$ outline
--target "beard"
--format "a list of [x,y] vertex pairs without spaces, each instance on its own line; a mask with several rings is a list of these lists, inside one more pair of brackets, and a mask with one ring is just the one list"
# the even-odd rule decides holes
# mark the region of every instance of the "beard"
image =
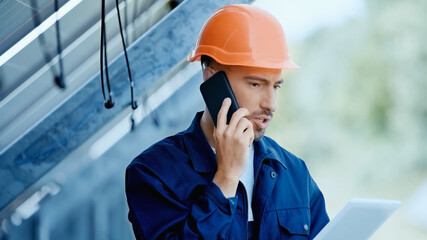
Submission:
[[258,141],[261,140],[264,135],[265,131],[264,129],[254,129],[254,141]]

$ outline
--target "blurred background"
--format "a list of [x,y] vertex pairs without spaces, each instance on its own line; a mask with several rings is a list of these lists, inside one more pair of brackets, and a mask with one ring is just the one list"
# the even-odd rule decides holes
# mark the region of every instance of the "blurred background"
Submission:
[[[105,1],[105,12],[109,74],[115,105],[112,109],[104,109],[99,72],[101,1],[78,0],[2,0],[0,7],[0,239],[134,239],[127,217],[128,210],[124,190],[124,170],[133,158],[156,141],[187,128],[196,112],[205,108],[198,90],[201,81],[200,65],[185,62],[204,22],[218,7],[234,3],[253,3],[248,0],[212,1],[126,0],[118,1],[138,106],[134,112],[130,106],[130,90],[114,1]],[[424,99],[427,91],[427,48],[424,43],[427,38],[427,25],[423,19],[427,8],[427,2],[420,0],[330,0],[324,1],[256,0],[253,4],[268,10],[277,17],[285,29],[292,58],[302,69],[284,72],[285,83],[279,93],[279,107],[267,134],[288,150],[305,160],[314,178],[324,194],[331,219],[353,197],[396,199],[402,201],[402,207],[373,235],[372,239],[427,239],[427,103]]]
[[427,103],[425,99],[427,91],[427,48],[423,42],[427,33],[427,24],[422,19],[422,12],[427,11],[427,3],[423,1],[390,1],[372,0],[368,1],[352,0],[310,1],[268,1],[267,5],[279,4],[270,10],[282,21],[289,40],[292,57],[302,69],[285,72],[285,83],[279,95],[279,108],[267,133],[283,146],[306,161],[313,176],[325,195],[328,212],[332,218],[352,197],[397,199],[402,201],[402,206],[374,235],[371,239],[427,239]]

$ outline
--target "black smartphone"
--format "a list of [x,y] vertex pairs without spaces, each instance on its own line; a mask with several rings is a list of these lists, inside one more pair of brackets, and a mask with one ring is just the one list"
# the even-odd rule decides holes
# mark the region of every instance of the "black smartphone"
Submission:
[[222,105],[224,99],[228,97],[231,99],[231,105],[228,112],[227,117],[227,124],[228,124],[233,114],[239,107],[231,87],[229,83],[226,75],[224,71],[219,71],[212,76],[200,85],[200,90],[204,100],[214,123],[215,127],[217,126],[217,116],[220,109]]

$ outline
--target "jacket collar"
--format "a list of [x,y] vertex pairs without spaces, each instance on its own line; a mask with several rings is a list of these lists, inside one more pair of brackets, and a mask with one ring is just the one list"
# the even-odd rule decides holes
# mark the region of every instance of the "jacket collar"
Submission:
[[[259,160],[263,161],[265,159],[274,160],[278,162],[285,168],[287,168],[284,161],[283,157],[280,157],[280,155],[277,149],[268,141],[267,137],[263,136],[259,141],[254,141],[255,157],[255,161]],[[258,165],[257,161],[255,164]]]
[[[185,146],[193,165],[194,169],[198,172],[215,172],[217,169],[216,155],[215,155],[206,138],[201,128],[200,124],[200,120],[203,112],[198,112],[192,122],[189,128],[183,132],[183,137]],[[287,168],[285,164],[279,154],[277,148],[276,150],[264,136],[263,138],[258,141],[254,142],[255,157],[255,161],[259,160],[261,161],[265,159],[275,160],[279,162],[284,168]]]
[[198,112],[192,122],[189,128],[183,132],[184,143],[194,168],[198,172],[216,172],[217,166],[216,157],[205,136],[201,128],[200,124],[200,120],[203,112]]

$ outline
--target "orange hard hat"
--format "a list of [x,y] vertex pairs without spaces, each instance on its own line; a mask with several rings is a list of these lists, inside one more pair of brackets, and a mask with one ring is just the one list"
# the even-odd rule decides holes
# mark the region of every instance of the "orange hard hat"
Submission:
[[188,58],[188,61],[200,61],[201,55],[206,55],[212,58],[219,63],[225,65],[232,65],[279,69],[296,69],[300,67],[293,63],[289,56],[286,40],[282,27],[276,18],[266,11],[252,5],[240,4],[226,6],[215,12],[207,21],[202,29],[197,42],[196,47]]

